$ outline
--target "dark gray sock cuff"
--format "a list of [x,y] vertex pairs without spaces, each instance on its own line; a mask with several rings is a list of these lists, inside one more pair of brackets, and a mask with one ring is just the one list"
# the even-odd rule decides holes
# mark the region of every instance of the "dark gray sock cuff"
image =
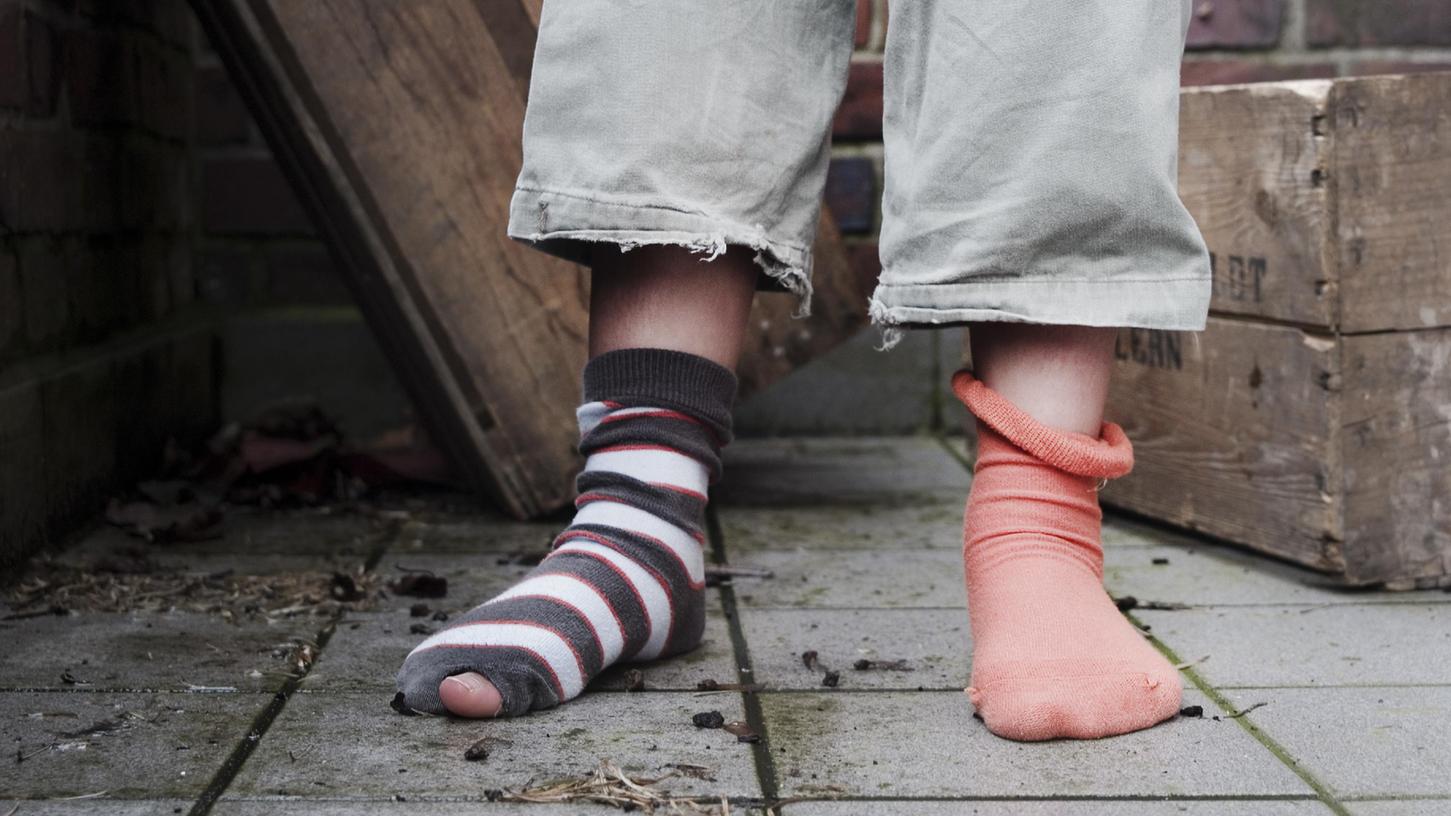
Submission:
[[649,348],[614,350],[595,357],[586,366],[583,374],[584,398],[585,402],[612,401],[628,406],[649,405],[680,410],[716,428],[725,442],[730,436],[732,407],[737,388],[737,380],[733,372],[717,363],[695,355],[672,350]]

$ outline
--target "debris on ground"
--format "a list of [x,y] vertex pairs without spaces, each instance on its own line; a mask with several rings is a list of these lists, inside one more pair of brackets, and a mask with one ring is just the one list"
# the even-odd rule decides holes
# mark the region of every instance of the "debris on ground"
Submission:
[[716,781],[716,769],[703,765],[688,763],[668,763],[662,767],[671,769],[680,773],[681,775],[706,781]]
[[432,614],[432,609],[427,603],[416,603],[411,605],[409,611],[410,617],[426,617]]
[[624,687],[626,692],[637,692],[645,690],[644,673],[637,669],[630,669],[624,673]]
[[611,806],[623,810],[637,810],[647,813],[689,814],[693,816],[730,816],[730,803],[725,797],[715,800],[674,796],[658,786],[665,780],[686,774],[673,769],[658,777],[631,776],[605,758],[591,773],[579,778],[558,780],[518,790],[488,791],[487,798],[491,801],[539,803],[591,803]]
[[512,741],[504,738],[489,736],[485,736],[472,744],[466,749],[463,756],[465,760],[473,762],[482,761],[488,758],[494,745],[512,745]]
[[803,664],[808,671],[817,671],[819,668],[819,663],[818,652],[814,650],[809,650],[802,653],[801,657]]
[[420,712],[413,709],[406,704],[404,693],[400,691],[396,693],[390,701],[389,705],[396,713],[406,716],[417,716]]
[[698,712],[692,716],[692,722],[695,727],[702,729],[718,729],[724,727],[726,721],[720,711],[712,711]]
[[1192,605],[1176,602],[1154,601],[1141,601],[1133,596],[1124,596],[1113,599],[1120,612],[1128,612],[1136,609],[1174,611],[1191,609]]
[[1156,557],[1151,559],[1151,563],[1154,565],[1168,565],[1170,562],[1167,557]]
[[821,681],[821,686],[833,688],[838,687],[840,680],[840,675],[838,671],[826,671]]
[[746,721],[732,721],[723,725],[724,730],[737,737],[737,742],[748,743],[755,743],[760,741],[761,737]]
[[416,635],[430,636],[435,633],[433,628],[423,623],[415,623],[409,626],[409,634]]
[[1179,713],[1179,716],[1189,718],[1202,718],[1203,714],[1203,707],[1200,705],[1192,705],[1182,708]]
[[1244,708],[1231,713],[1225,716],[1232,719],[1241,717],[1261,707],[1268,705],[1268,702],[1261,701],[1250,705]]
[[401,566],[397,568],[406,574],[388,583],[388,589],[396,595],[413,597],[434,598],[446,597],[448,590],[448,583],[446,578],[435,575],[428,571],[410,570]]
[[913,667],[907,666],[907,659],[887,660],[858,659],[853,665],[853,669],[857,671],[879,670],[886,671],[901,671],[905,672],[914,671]]
[[355,503],[375,489],[404,485],[450,486],[457,483],[441,451],[415,426],[405,427],[357,445],[348,443],[336,422],[310,400],[289,400],[272,405],[248,421],[227,424],[196,449],[186,449],[173,440],[167,441],[160,475],[112,499],[105,510],[106,521],[153,544],[217,539],[228,505],[254,505],[267,508],[310,506],[336,502]]
[[1114,599],[1115,604],[1120,612],[1127,612],[1135,609],[1138,605],[1138,600],[1133,596],[1123,596]]
[[1205,662],[1209,659],[1210,655],[1206,654],[1196,659],[1180,663],[1173,666],[1177,670],[1183,670]]
[[19,582],[0,590],[0,596],[11,608],[6,620],[84,612],[156,612],[183,611],[218,615],[229,620],[252,618],[280,619],[304,615],[330,616],[342,610],[366,610],[383,597],[377,576],[360,568],[354,572],[296,571],[267,575],[241,575],[230,572],[204,573],[157,569],[140,573],[107,572],[61,564],[43,558],[32,561]]

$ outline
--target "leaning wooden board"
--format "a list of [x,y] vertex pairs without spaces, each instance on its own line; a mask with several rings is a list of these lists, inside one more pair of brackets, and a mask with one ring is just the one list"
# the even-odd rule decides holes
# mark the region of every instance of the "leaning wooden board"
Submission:
[[[357,300],[427,422],[467,478],[517,517],[531,517],[560,508],[572,500],[579,373],[585,357],[588,281],[585,270],[510,241],[504,234],[509,199],[521,158],[520,141],[540,0],[194,0],[194,7],[283,166],[340,260]],[[741,368],[743,390],[759,389],[849,336],[864,321],[864,306],[835,229],[824,214],[817,242],[815,317],[793,323],[789,296],[762,297],[752,322],[757,328]]]
[[1398,587],[1451,584],[1451,142],[1451,73],[1203,88],[1184,92],[1181,105],[1180,192],[1214,255],[1215,289],[1208,330],[1200,335],[1127,330],[1120,333],[1110,411],[1136,443],[1136,471],[1105,489],[1105,502],[1212,534],[1334,574],[1349,584],[1385,583]]

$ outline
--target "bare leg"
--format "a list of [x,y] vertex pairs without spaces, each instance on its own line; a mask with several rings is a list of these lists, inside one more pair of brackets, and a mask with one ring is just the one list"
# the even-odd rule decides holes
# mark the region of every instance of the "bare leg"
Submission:
[[1116,329],[1108,328],[1002,323],[978,323],[970,328],[972,359],[977,378],[1038,421],[1058,429],[1097,436],[1101,423],[1110,377]]
[[[589,352],[591,358],[610,351],[631,348],[658,348],[690,353],[734,370],[739,356],[747,318],[752,303],[758,271],[749,249],[732,246],[725,255],[708,262],[680,247],[646,247],[623,253],[611,246],[602,246],[596,256],[592,281]],[[439,687],[440,700],[451,713],[464,717],[483,718],[496,716],[503,702],[497,689],[480,674],[470,672],[446,678]]]

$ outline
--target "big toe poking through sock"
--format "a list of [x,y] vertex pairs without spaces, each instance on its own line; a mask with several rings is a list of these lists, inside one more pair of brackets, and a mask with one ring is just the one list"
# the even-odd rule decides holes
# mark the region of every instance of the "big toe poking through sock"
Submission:
[[619,660],[648,660],[686,652],[699,644],[704,626],[704,517],[708,486],[721,472],[719,449],[729,440],[736,379],[730,371],[706,359],[667,350],[629,349],[602,354],[587,365],[584,376],[586,402],[579,410],[581,449],[588,459],[578,481],[577,513],[546,559],[514,587],[464,615],[411,651],[398,674],[396,708],[474,717],[515,716],[577,697],[592,678]]
[[973,647],[970,699],[991,732],[1010,739],[1097,738],[1143,729],[1177,714],[1182,688],[1178,673],[1119,612],[1103,587],[1098,489],[1103,480],[1126,474],[1132,465],[1132,448],[1119,426],[1105,422],[1098,438],[1054,429],[1039,423],[964,371],[953,377],[953,390],[978,419],[978,456],[965,519],[964,552]]

